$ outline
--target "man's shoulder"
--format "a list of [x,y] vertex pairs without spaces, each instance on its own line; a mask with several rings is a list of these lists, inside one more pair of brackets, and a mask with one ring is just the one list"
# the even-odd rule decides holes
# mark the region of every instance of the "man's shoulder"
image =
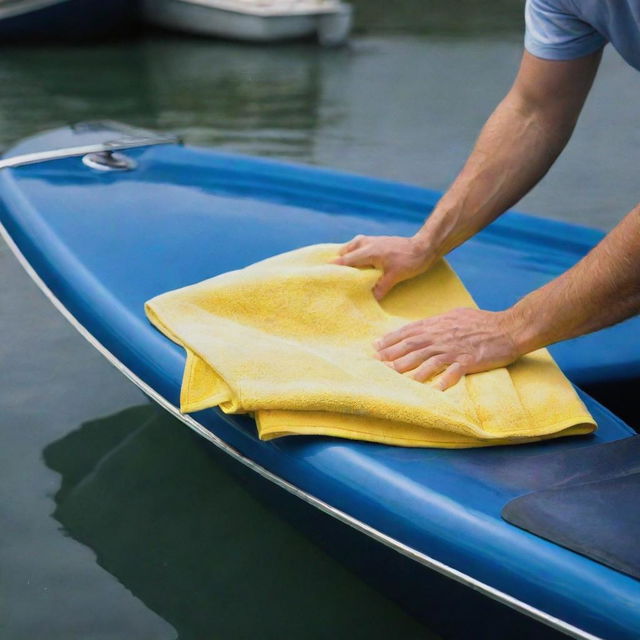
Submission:
[[537,8],[544,10],[556,11],[561,14],[574,15],[577,13],[577,9],[573,0],[526,0],[526,5],[532,5]]
[[534,55],[541,58],[560,60],[574,59],[592,53],[602,47],[606,42],[603,36],[581,14],[573,0],[527,0],[525,8],[525,21],[526,25],[525,42],[525,48]]

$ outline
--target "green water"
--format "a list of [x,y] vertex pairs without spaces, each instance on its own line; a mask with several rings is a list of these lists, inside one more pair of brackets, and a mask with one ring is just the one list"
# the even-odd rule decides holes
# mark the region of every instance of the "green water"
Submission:
[[[0,636],[3,640],[283,638],[434,638],[433,634],[323,553],[255,500],[210,457],[200,441],[179,423],[156,409],[65,322],[21,270],[5,246],[0,243],[0,377]],[[350,48],[332,51],[305,44],[262,47],[158,35],[94,46],[0,49],[0,149],[36,131],[76,121],[108,118],[181,133],[190,143],[344,169],[443,189],[456,175],[483,121],[509,86],[520,57],[521,2],[358,1],[358,28]],[[524,210],[609,228],[638,200],[637,173],[640,134],[637,126],[638,76],[609,51],[572,143],[550,175],[520,206]]]

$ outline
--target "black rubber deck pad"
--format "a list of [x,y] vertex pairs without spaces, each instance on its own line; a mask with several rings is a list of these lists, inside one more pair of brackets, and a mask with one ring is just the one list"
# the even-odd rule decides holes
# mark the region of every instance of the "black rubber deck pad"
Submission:
[[538,456],[538,463],[548,462],[555,487],[536,491],[511,500],[502,511],[503,518],[512,524],[640,580],[640,457],[640,435],[615,442],[570,452],[567,460],[553,460],[553,456]]

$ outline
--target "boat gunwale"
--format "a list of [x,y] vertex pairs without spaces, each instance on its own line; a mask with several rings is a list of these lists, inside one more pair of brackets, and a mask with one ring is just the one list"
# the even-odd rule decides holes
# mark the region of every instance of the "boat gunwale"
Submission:
[[[307,173],[314,172],[316,178],[321,175],[325,182],[324,187],[330,186],[332,192],[353,195],[367,193],[369,184],[377,183],[386,189],[401,187],[407,194],[384,194],[385,202],[394,206],[403,204],[403,218],[423,221],[424,213],[407,215],[406,203],[418,209],[428,206],[434,207],[441,196],[441,192],[413,184],[372,177],[356,173],[261,157],[257,158],[245,154],[215,150],[215,155],[220,159],[253,165],[251,175],[276,179],[283,183],[305,186],[309,184]],[[87,153],[141,148],[174,144],[198,154],[211,153],[211,149],[194,145],[185,145],[181,135],[136,128],[116,121],[105,121],[81,123],[74,125],[91,124],[103,125],[105,132],[119,133],[121,137],[91,145],[65,146],[14,155],[7,155],[11,150],[0,156],[0,170],[79,156]],[[528,244],[538,244],[540,240],[550,241],[555,249],[550,252],[557,253],[556,245],[561,241],[563,254],[587,253],[605,234],[603,230],[585,225],[580,225],[552,218],[541,218],[517,211],[509,210],[485,230],[480,231],[478,237],[488,233],[497,238],[516,234],[522,238],[528,238]],[[568,241],[566,237],[559,237],[558,229],[574,228],[590,236],[588,242],[584,239]],[[19,140],[19,145],[36,140],[46,133],[52,133],[60,129],[53,128]],[[335,184],[334,180],[343,178],[358,182],[347,187]],[[240,174],[238,167],[217,167],[218,171]],[[282,171],[288,171],[289,175],[283,178]],[[341,197],[341,202],[350,200]],[[377,201],[382,197],[379,192]],[[431,202],[426,202],[426,195]]]

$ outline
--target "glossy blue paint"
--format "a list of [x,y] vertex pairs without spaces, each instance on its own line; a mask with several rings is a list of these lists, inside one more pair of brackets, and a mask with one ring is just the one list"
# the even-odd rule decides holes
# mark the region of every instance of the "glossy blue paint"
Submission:
[[[107,35],[120,35],[124,29],[131,29],[137,18],[137,0],[63,0],[55,3],[34,6],[34,8],[0,18],[0,43],[30,41],[81,41]],[[19,8],[18,2],[15,8]]]
[[[184,359],[181,349],[153,328],[144,317],[143,304],[149,297],[305,244],[346,240],[358,233],[411,233],[438,199],[437,192],[333,172],[172,145],[127,151],[140,164],[134,172],[103,173],[90,170],[76,157],[0,171],[0,221],[41,278],[69,310],[110,352],[171,403],[177,406]],[[577,450],[632,435],[632,430],[595,401],[582,394],[601,427],[596,435],[524,446],[460,451],[402,448],[334,439],[297,437],[260,443],[251,419],[208,410],[193,415],[203,425],[247,457],[301,489],[406,545],[589,633],[616,640],[637,638],[640,627],[640,582],[503,522],[499,513],[506,502],[528,490],[511,470],[545,452]],[[597,231],[511,213],[453,253],[450,260],[481,306],[498,309],[571,265],[602,236]],[[631,341],[640,326],[637,320],[557,347],[553,354],[575,383],[618,377],[640,377],[640,345]],[[64,129],[18,144],[10,156],[56,146],[71,146],[101,138],[99,133],[76,134]]]

